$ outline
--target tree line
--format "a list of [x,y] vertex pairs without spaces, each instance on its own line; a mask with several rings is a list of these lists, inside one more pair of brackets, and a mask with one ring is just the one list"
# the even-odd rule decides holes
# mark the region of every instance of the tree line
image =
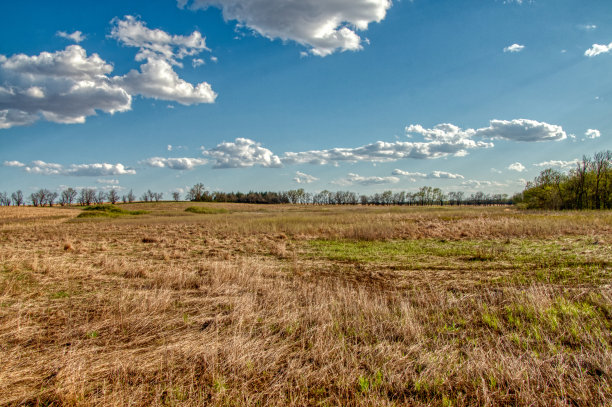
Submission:
[[[207,191],[203,183],[197,183],[184,195],[184,200],[198,202],[269,204],[360,205],[490,205],[512,204],[512,199],[506,194],[487,194],[479,191],[468,196],[462,191],[444,193],[441,189],[428,186],[421,187],[418,191],[413,193],[404,191],[394,192],[390,190],[370,195],[362,195],[349,191],[330,191],[326,190],[316,193],[310,193],[300,189],[276,192],[272,191],[257,192],[251,191],[247,193],[237,192],[215,192]],[[20,189],[9,196],[6,192],[0,194],[0,206],[6,206],[13,205],[18,206],[29,204],[35,206],[74,205],[87,205],[106,203],[158,202],[163,200],[163,193],[148,190],[137,199],[132,190],[121,196],[114,189],[107,192],[90,188],[83,188],[78,190],[73,188],[66,188],[59,193],[45,189],[41,189],[31,194],[26,198]],[[172,192],[172,199],[177,202],[181,200],[180,192]]]
[[189,201],[202,202],[221,202],[267,204],[303,204],[326,205],[422,205],[488,205],[511,204],[512,201],[507,194],[486,194],[482,192],[477,192],[468,196],[463,192],[454,192],[444,193],[441,189],[428,186],[421,187],[418,191],[413,193],[404,191],[394,192],[390,190],[370,195],[362,195],[349,191],[330,191],[326,190],[316,193],[310,193],[300,189],[277,192],[271,191],[257,192],[251,191],[247,193],[237,192],[215,192],[207,191],[201,182],[191,187],[184,198]]
[[524,191],[514,196],[513,201],[522,207],[537,209],[612,209],[612,150],[595,153],[592,157],[583,156],[582,160],[577,163],[575,168],[565,173],[549,168],[544,170],[531,182],[527,183]]

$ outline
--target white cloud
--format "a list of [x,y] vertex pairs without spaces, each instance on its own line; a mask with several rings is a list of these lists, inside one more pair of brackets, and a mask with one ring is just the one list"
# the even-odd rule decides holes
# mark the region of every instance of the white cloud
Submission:
[[591,31],[597,29],[597,25],[593,24],[586,24],[582,25],[579,25],[579,28],[587,31]]
[[[204,82],[194,85],[180,78],[173,69],[173,65],[183,66],[180,60],[188,56],[195,56],[205,50],[209,51],[200,32],[194,31],[190,36],[172,35],[158,29],[148,29],[145,23],[132,16],[127,15],[122,19],[115,18],[111,21],[113,25],[110,36],[125,45],[139,48],[135,61],[147,61],[140,66],[140,70],[132,70],[123,76],[113,78],[113,82],[126,89],[132,94],[138,94],[151,98],[177,102],[184,105],[203,103],[213,103],[217,96],[209,83]],[[195,57],[193,64],[197,67],[198,61],[204,61]]]
[[185,7],[189,2],[192,9],[206,9],[211,6],[221,8],[225,20],[234,20],[238,22],[238,27],[245,27],[267,38],[294,41],[308,48],[310,53],[320,56],[325,56],[337,51],[354,51],[362,49],[362,43],[366,41],[356,32],[367,30],[369,23],[382,21],[392,4],[390,0],[304,0],[298,1],[276,0],[192,0],[177,0],[179,7]]
[[24,163],[17,161],[4,161],[3,165],[7,167],[24,167],[25,165]]
[[206,82],[199,83],[195,86],[181,79],[166,60],[160,59],[150,59],[140,66],[140,71],[132,70],[124,76],[115,78],[114,82],[128,91],[133,94],[138,94],[151,98],[178,102],[184,105],[188,105],[202,103],[213,103],[218,95],[212,89],[211,85]]
[[59,31],[55,34],[58,36],[75,42],[78,43],[82,42],[86,37],[86,36],[82,34],[82,32],[78,30],[70,34],[64,31]]
[[282,166],[280,158],[269,150],[261,146],[261,144],[246,138],[238,138],[233,142],[225,142],[218,144],[215,148],[208,150],[203,149],[202,153],[207,156],[215,160],[214,168],[232,168],[251,167],[256,165],[264,167],[278,167]]
[[387,184],[396,183],[400,181],[399,177],[392,176],[384,177],[374,176],[366,177],[353,173],[349,173],[346,178],[341,179],[332,181],[333,184],[342,185],[351,185],[356,184],[365,186]]
[[68,167],[55,163],[49,163],[39,160],[37,160],[24,167],[25,171],[32,174],[51,175],[80,176],[101,176],[124,175],[131,175],[136,174],[135,170],[127,168],[122,163],[112,164],[104,163],[82,164],[72,164]]
[[461,182],[461,186],[477,188],[486,187],[502,187],[506,186],[506,184],[495,181],[481,180],[477,180],[472,179]]
[[536,121],[527,119],[516,119],[511,121],[501,120],[491,120],[489,127],[477,129],[473,135],[477,137],[487,138],[495,140],[503,139],[517,141],[533,142],[542,141],[558,141],[566,139],[567,135],[561,126]]
[[517,162],[510,164],[507,168],[507,169],[518,172],[522,172],[525,171],[525,166],[519,162]]
[[587,49],[584,54],[584,55],[588,57],[592,57],[612,51],[612,42],[607,45],[603,44],[593,44],[591,48]]
[[428,174],[417,172],[409,172],[398,169],[395,169],[391,174],[396,175],[407,176],[412,178],[435,179],[464,179],[463,175],[442,171],[433,171]]
[[311,175],[298,171],[297,170],[296,175],[293,179],[296,183],[301,184],[309,184],[318,180],[320,179]]
[[97,183],[101,184],[110,185],[117,185],[119,184],[119,180],[115,179],[99,179],[98,178]]
[[168,146],[167,144],[167,151],[172,151],[173,147],[173,146],[169,144]]
[[200,66],[205,64],[205,61],[203,59],[199,58],[194,58],[192,61],[192,65],[195,69],[196,68]]
[[516,43],[513,44],[504,48],[503,51],[503,52],[507,53],[506,52],[514,53],[521,52],[525,47],[524,45],[520,45]]
[[126,90],[109,80],[107,76],[113,69],[112,65],[103,60],[96,54],[88,56],[83,48],[77,45],[72,45],[63,50],[52,53],[46,52],[32,56],[21,54],[0,58],[0,123],[0,128],[31,124],[43,117],[47,120],[60,123],[83,123],[87,116],[95,115],[97,110],[109,113],[122,112],[131,109],[131,96]]
[[548,168],[555,167],[566,169],[568,169],[577,166],[575,165],[579,162],[578,158],[573,160],[568,161],[558,160],[552,160],[538,163],[534,164],[533,165],[537,167],[544,167]]
[[180,158],[171,158],[153,157],[142,161],[139,163],[151,166],[149,167],[167,168],[178,170],[190,170],[198,166],[204,165],[208,162],[206,159],[196,158],[190,158],[186,157]]
[[592,139],[599,138],[601,135],[600,131],[596,129],[588,129],[585,133],[585,137]]
[[205,50],[208,51],[205,40],[199,31],[194,31],[190,36],[172,35],[167,33],[159,29],[149,29],[146,24],[135,17],[128,15],[122,19],[116,18],[111,21],[112,27],[110,37],[117,40],[125,45],[139,48],[139,52],[136,56],[136,60],[140,61],[154,59],[163,59],[172,64],[182,66],[182,64],[178,61],[188,56],[193,56],[198,54]]

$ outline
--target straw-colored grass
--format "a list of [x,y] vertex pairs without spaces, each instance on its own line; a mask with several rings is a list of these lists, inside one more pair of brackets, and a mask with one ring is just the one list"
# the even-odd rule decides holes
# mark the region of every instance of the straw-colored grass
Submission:
[[[170,203],[118,205],[125,210],[148,210],[140,216],[93,219],[77,218],[80,209],[44,208],[0,208],[0,405],[439,405],[612,405],[612,214],[608,212],[519,212],[509,208],[419,208],[267,206]],[[187,206],[202,206],[205,212],[229,211],[220,217],[185,213]]]

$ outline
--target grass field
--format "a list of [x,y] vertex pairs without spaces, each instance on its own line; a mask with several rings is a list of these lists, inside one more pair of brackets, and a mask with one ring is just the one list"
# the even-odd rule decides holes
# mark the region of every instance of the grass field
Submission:
[[442,405],[612,406],[612,212],[520,212],[511,208],[266,206],[234,204],[152,203],[99,208],[90,212],[75,208],[30,208],[0,207],[0,405],[231,405],[364,405]]

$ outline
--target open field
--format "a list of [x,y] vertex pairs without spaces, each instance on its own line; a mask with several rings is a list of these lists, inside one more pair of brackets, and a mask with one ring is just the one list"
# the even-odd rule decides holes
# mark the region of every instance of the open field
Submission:
[[231,204],[160,203],[119,205],[123,211],[79,217],[81,209],[0,207],[0,405],[376,405],[539,405],[612,405],[612,212],[521,212],[506,207],[434,208],[389,207],[265,206]]

